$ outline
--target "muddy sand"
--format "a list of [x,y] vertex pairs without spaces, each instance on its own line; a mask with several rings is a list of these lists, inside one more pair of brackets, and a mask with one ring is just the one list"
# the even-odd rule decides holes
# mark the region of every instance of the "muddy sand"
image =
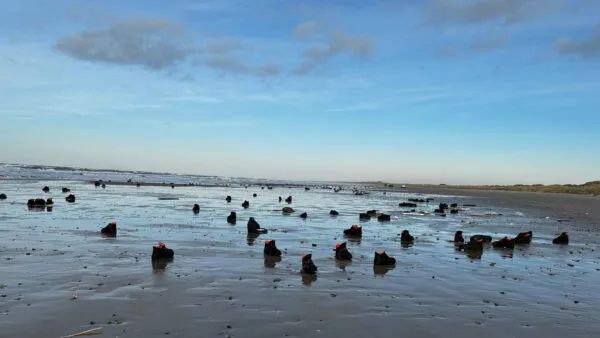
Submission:
[[[0,337],[58,337],[101,326],[101,337],[365,337],[591,337],[599,334],[600,240],[597,232],[582,226],[596,214],[581,216],[580,211],[596,209],[596,200],[518,195],[441,190],[448,197],[412,188],[407,192],[374,193],[362,196],[316,189],[204,188],[137,187],[112,185],[103,190],[85,182],[37,182],[1,181],[0,188],[10,198],[0,202]],[[533,244],[510,251],[486,249],[480,260],[455,251],[450,239],[458,228],[468,234],[485,233],[498,237],[532,229],[534,236]],[[333,260],[334,243],[343,241],[342,230],[358,222],[358,213],[374,208],[392,215],[391,222],[363,221],[363,239],[347,243],[355,259],[348,265]],[[420,205],[418,209],[431,211],[441,202],[478,205],[448,217],[404,215],[398,203],[422,193],[435,197],[435,202]],[[161,240],[175,250],[175,260],[163,268],[153,266],[150,259],[152,246]],[[383,249],[399,260],[395,268],[385,271],[372,269],[373,252]],[[27,211],[27,198],[53,196],[56,203],[51,213]],[[281,262],[265,262],[262,252],[264,239],[277,239],[277,245],[284,253]],[[319,270],[316,280],[299,275],[301,254],[310,252]],[[271,232],[254,239],[246,236],[246,221],[251,216]],[[283,216],[277,196],[293,195],[295,214]],[[111,221],[118,221],[118,237],[108,239],[99,235],[99,228]],[[412,247],[402,248],[397,235],[406,228],[417,238]],[[551,245],[552,238],[560,231],[570,231],[570,246]],[[67,185],[77,197],[77,203],[67,204],[57,188]],[[238,225],[230,225],[224,220],[231,210],[238,213]],[[191,209],[194,203],[201,204],[200,214],[194,215]],[[39,189],[48,184],[53,191],[46,196]],[[241,209],[242,200],[250,200],[250,209]],[[336,217],[328,216],[331,208],[341,213]],[[224,201],[226,194],[234,198],[230,205]],[[486,218],[477,216],[490,213],[502,215]],[[574,222],[557,222],[569,215]],[[305,221],[298,216],[302,211],[309,214]]]

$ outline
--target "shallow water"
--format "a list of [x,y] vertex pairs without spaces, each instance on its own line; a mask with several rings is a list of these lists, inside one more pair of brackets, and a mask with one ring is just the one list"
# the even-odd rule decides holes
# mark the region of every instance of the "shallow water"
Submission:
[[[9,181],[0,181],[0,190],[10,197],[0,203],[0,337],[59,336],[102,325],[103,336],[138,337],[190,336],[293,337],[345,335],[406,336],[433,337],[463,336],[524,337],[535,335],[550,337],[590,337],[598,333],[600,272],[597,233],[570,228],[568,224],[529,216],[528,211],[497,208],[484,199],[436,196],[433,202],[418,209],[433,211],[439,202],[479,205],[455,216],[404,216],[397,203],[416,196],[406,193],[376,193],[357,197],[345,191],[291,189],[167,187],[108,186],[105,190],[79,181]],[[450,240],[457,229],[463,229],[466,238],[473,233],[488,233],[498,237],[532,229],[535,242],[511,251],[486,249],[481,259],[471,259],[463,253],[456,252]],[[345,266],[333,260],[334,243],[343,241],[342,230],[359,222],[357,213],[372,209],[391,214],[392,222],[363,221],[363,240],[347,243],[355,259]],[[153,270],[150,260],[151,246],[160,240],[175,251],[175,259],[163,270]],[[265,239],[275,239],[284,256],[273,268],[266,267],[262,252]],[[384,249],[399,261],[396,267],[388,271],[374,271],[372,263],[374,252]],[[316,281],[299,275],[301,254],[311,252],[319,271]],[[35,212],[27,210],[26,199],[51,196],[56,201],[52,212]],[[253,240],[246,236],[246,221],[251,216],[270,232]],[[295,214],[284,216],[276,197],[293,195]],[[118,221],[118,238],[103,238],[97,231],[110,221]],[[551,240],[558,231],[570,231],[572,244],[568,246],[551,245]],[[407,228],[417,238],[413,247],[401,248],[398,233]],[[77,203],[68,204],[59,189],[67,185],[77,197]],[[232,226],[225,222],[230,210],[238,213],[238,225]],[[502,213],[493,219],[469,214]],[[197,216],[190,209],[195,202],[202,207]],[[53,190],[48,195],[40,191],[45,184]],[[250,201],[250,208],[245,210],[240,205],[245,199]],[[336,217],[328,216],[331,208],[341,213]],[[234,197],[231,205],[225,202],[226,194]],[[298,217],[301,212],[309,213],[306,221]],[[178,200],[158,200],[174,196]]]

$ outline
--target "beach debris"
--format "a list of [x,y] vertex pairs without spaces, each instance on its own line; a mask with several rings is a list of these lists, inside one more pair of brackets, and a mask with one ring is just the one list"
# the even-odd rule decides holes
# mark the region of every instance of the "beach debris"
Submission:
[[300,218],[306,219],[308,216],[306,212],[303,212],[300,216]]
[[255,217],[250,217],[247,224],[247,228],[248,234],[258,234],[265,233],[269,232],[265,229],[261,228],[259,224],[254,218]]
[[312,275],[316,274],[317,270],[317,266],[313,263],[312,258],[312,254],[305,254],[303,255],[302,256],[302,272],[306,274]]
[[74,194],[70,194],[65,198],[66,202],[70,203],[74,203],[76,199],[75,195]]
[[194,204],[192,209],[193,213],[198,214],[200,212],[200,208],[199,204]]
[[553,244],[557,244],[568,245],[569,243],[569,236],[568,232],[562,232],[559,236],[553,239]]
[[277,257],[281,256],[281,252],[276,246],[276,241],[274,240],[266,240],[265,242],[264,251],[264,255]]
[[331,215],[329,216],[338,216],[339,214],[339,212],[335,210],[330,210],[329,214]]
[[379,222],[387,222],[391,221],[391,216],[387,214],[382,214],[377,217],[377,218]]
[[341,243],[337,243],[335,249],[335,258],[338,260],[350,260],[352,259],[352,255],[347,248],[347,244],[348,243],[345,242]]
[[410,234],[408,230],[403,230],[401,234],[401,243],[407,244],[415,242],[414,241],[414,237],[411,235]]
[[97,327],[99,328],[95,328],[84,331],[79,332],[69,335],[60,337],[63,338],[69,338],[82,336],[91,335],[95,335],[100,334],[100,332],[102,329],[102,327]]
[[349,228],[344,230],[344,235],[350,237],[362,237],[362,227],[359,225],[353,225]]
[[167,259],[172,259],[174,256],[174,251],[171,249],[167,248],[163,242],[159,242],[158,244],[153,246],[152,259],[152,260]]
[[117,223],[113,221],[101,229],[101,233],[106,236],[113,237],[115,237],[117,234]]
[[379,266],[391,266],[396,264],[396,259],[387,255],[385,251],[381,250],[383,251],[375,252],[374,263],[374,265]]
[[237,216],[236,212],[232,211],[228,217],[227,215],[227,222],[230,224],[235,225],[237,220]]

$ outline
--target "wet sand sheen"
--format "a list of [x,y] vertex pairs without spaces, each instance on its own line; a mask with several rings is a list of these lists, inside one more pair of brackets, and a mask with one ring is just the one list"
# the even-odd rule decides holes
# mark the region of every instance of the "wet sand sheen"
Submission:
[[[179,337],[202,336],[261,337],[352,336],[396,336],[400,333],[418,337],[477,336],[505,337],[510,336],[582,337],[596,334],[599,277],[598,234],[572,229],[570,225],[520,214],[515,210],[486,204],[474,211],[503,213],[501,217],[483,220],[462,214],[439,218],[402,215],[397,204],[409,196],[397,193],[356,196],[328,191],[277,188],[273,190],[209,188],[172,189],[163,187],[108,187],[105,191],[86,184],[69,184],[78,199],[74,205],[65,204],[56,193],[54,212],[29,213],[23,203],[40,184],[11,182],[2,185],[12,199],[0,205],[0,261],[0,282],[6,286],[0,290],[0,327],[5,336],[61,336],[101,325],[105,337]],[[481,260],[473,260],[455,251],[449,241],[457,228],[472,233],[492,233],[496,237],[533,229],[534,244],[515,250],[512,258],[503,257],[504,251],[486,250]],[[358,223],[358,212],[376,208],[392,215],[391,223],[364,222],[362,241],[347,243],[355,259],[345,267],[333,260],[333,244],[342,241],[341,230]],[[175,260],[163,270],[153,270],[150,260],[151,246],[160,240],[175,250]],[[382,248],[399,260],[397,266],[383,275],[376,274],[372,267],[373,252]],[[262,253],[264,239],[275,238],[284,258],[273,268],[266,268]],[[300,255],[310,251],[319,269],[317,280],[310,283],[300,275]],[[251,215],[272,232],[249,244],[244,225]],[[556,232],[563,229],[572,233],[573,244],[566,248],[549,244]],[[103,238],[96,232],[112,219],[120,225],[117,239]],[[277,196],[293,195],[295,214],[283,217]],[[407,228],[417,238],[413,247],[401,249],[398,233]],[[238,225],[230,226],[224,220],[231,210],[238,212]],[[436,201],[466,203],[474,198],[436,197]],[[190,209],[195,202],[202,206],[196,217]],[[239,204],[247,198],[251,207],[244,211]],[[164,195],[177,196],[179,200],[157,200]],[[331,208],[340,211],[339,217],[329,217]],[[305,222],[297,216],[305,210],[309,216]],[[224,202],[226,194],[234,197],[231,205]],[[422,207],[433,210],[437,203]]]

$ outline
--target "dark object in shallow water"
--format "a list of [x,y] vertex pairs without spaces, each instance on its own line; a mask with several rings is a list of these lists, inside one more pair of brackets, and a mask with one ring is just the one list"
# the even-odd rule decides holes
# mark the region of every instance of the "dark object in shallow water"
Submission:
[[446,216],[446,214],[444,210],[445,209],[443,209],[437,208],[439,209],[435,209],[434,212],[436,215],[444,217]]
[[140,183],[138,183],[140,182],[136,183],[136,187],[140,187]]
[[227,222],[230,224],[236,224],[237,219],[237,215],[236,212],[232,211],[228,217],[227,215]]
[[175,184],[174,183],[170,183],[171,188],[174,189],[175,188]]
[[459,213],[459,209],[455,208],[451,208],[453,209],[450,209],[450,213],[453,214],[457,214]]
[[303,212],[300,216],[300,218],[306,219],[308,216],[306,212]]
[[527,231],[529,232],[523,232],[518,234],[514,239],[514,243],[517,244],[530,244],[532,239],[532,231]]
[[401,202],[403,203],[399,203],[399,207],[405,207],[416,208],[417,206],[417,204],[415,203],[405,202]]
[[5,200],[7,199],[7,195],[3,193],[1,193],[0,196],[0,200]]
[[511,238],[507,236],[497,241],[492,242],[492,246],[495,248],[502,248],[513,249],[515,245],[515,243],[514,239],[511,239]]
[[352,225],[349,229],[345,229],[344,231],[344,235],[346,236],[353,237],[361,237],[362,235],[362,227],[359,225]]
[[386,265],[395,265],[396,263],[396,259],[387,255],[385,251],[381,251],[379,252],[375,252],[374,263],[374,265],[379,265],[377,266]]
[[101,182],[99,181],[95,181],[94,183],[95,187],[99,187],[101,184]]
[[74,194],[70,194],[65,198],[66,202],[70,203],[74,203],[76,199],[75,195]]
[[46,200],[45,200],[41,198],[37,198],[35,199],[29,199],[27,203],[28,208],[44,208],[46,205]]
[[63,193],[67,193],[70,192],[70,189],[65,187],[63,187],[62,190]]
[[111,222],[103,228],[101,229],[101,233],[104,235],[111,237],[115,237],[117,234],[117,223],[115,222]]
[[276,243],[275,240],[266,240],[265,242],[264,251],[264,255],[269,256],[273,256],[277,257],[281,256],[281,251],[276,247]]
[[463,236],[463,231],[458,230],[458,231],[455,232],[454,239],[454,243],[457,244],[461,244],[465,242]]
[[260,227],[260,226],[258,223],[254,218],[255,217],[250,217],[248,222],[247,224],[247,228],[248,234],[258,234],[267,233],[267,230]]
[[257,197],[257,194],[255,193],[254,192],[253,197]]
[[246,200],[242,203],[242,207],[246,209],[249,208],[250,203],[248,203],[250,202]]
[[344,243],[338,243],[336,244],[335,253],[335,258],[338,260],[351,260],[352,258],[352,254],[348,251],[346,242],[342,242]]
[[50,206],[54,204],[52,198],[47,198],[46,202],[46,206]]
[[226,200],[227,203],[230,203],[232,200],[231,196],[228,195],[225,200]]
[[279,201],[280,204],[282,202],[282,198],[280,195],[278,199]]
[[310,187],[305,187],[305,189],[304,187],[305,191],[309,191],[310,189]]
[[461,243],[457,245],[457,250],[462,251],[467,251],[465,252],[472,251],[483,251],[483,240],[479,239],[475,239],[477,240],[471,240],[470,242],[466,243]]
[[104,189],[106,188],[106,185],[103,183],[101,187]]
[[292,202],[292,196],[288,196],[285,201],[286,203],[291,204]]
[[317,266],[313,263],[312,258],[312,254],[306,254],[302,256],[302,272],[306,274],[310,274],[311,275],[316,274],[317,270]]
[[339,214],[339,212],[335,210],[330,210],[329,215],[332,216],[338,216]]
[[158,244],[153,246],[152,259],[153,260],[165,260],[172,259],[174,256],[174,252],[173,250],[166,247],[164,243],[160,242]]
[[562,232],[559,236],[553,239],[552,243],[555,244],[561,244],[565,245],[569,244],[569,236],[568,232]]
[[369,214],[365,213],[360,213],[359,216],[359,220],[363,221],[367,221],[370,220],[371,216]]
[[426,201],[425,199],[413,198],[409,198],[408,201],[410,202],[421,203],[425,203]]
[[370,210],[365,213],[370,217],[376,217],[377,215],[377,210]]
[[378,219],[379,222],[387,222],[391,221],[391,216],[386,214],[382,214],[380,215],[379,215],[377,219]]
[[193,209],[192,208],[193,213],[198,214],[200,211],[200,206],[198,204],[194,204]]
[[492,242],[492,237],[490,236],[478,234],[471,236],[470,239],[471,241],[476,240],[477,240],[481,239],[484,243],[488,243]]
[[46,193],[50,192],[50,188],[48,186],[44,186],[42,190],[42,191]]
[[414,241],[414,237],[411,235],[410,234],[408,230],[403,230],[401,234],[401,242],[404,243],[413,243]]
[[282,213],[285,214],[290,214],[295,212],[295,210],[293,208],[289,207],[285,207],[283,208],[282,209]]
[[458,206],[458,204],[456,203],[452,203],[450,206],[450,208],[457,208]]

